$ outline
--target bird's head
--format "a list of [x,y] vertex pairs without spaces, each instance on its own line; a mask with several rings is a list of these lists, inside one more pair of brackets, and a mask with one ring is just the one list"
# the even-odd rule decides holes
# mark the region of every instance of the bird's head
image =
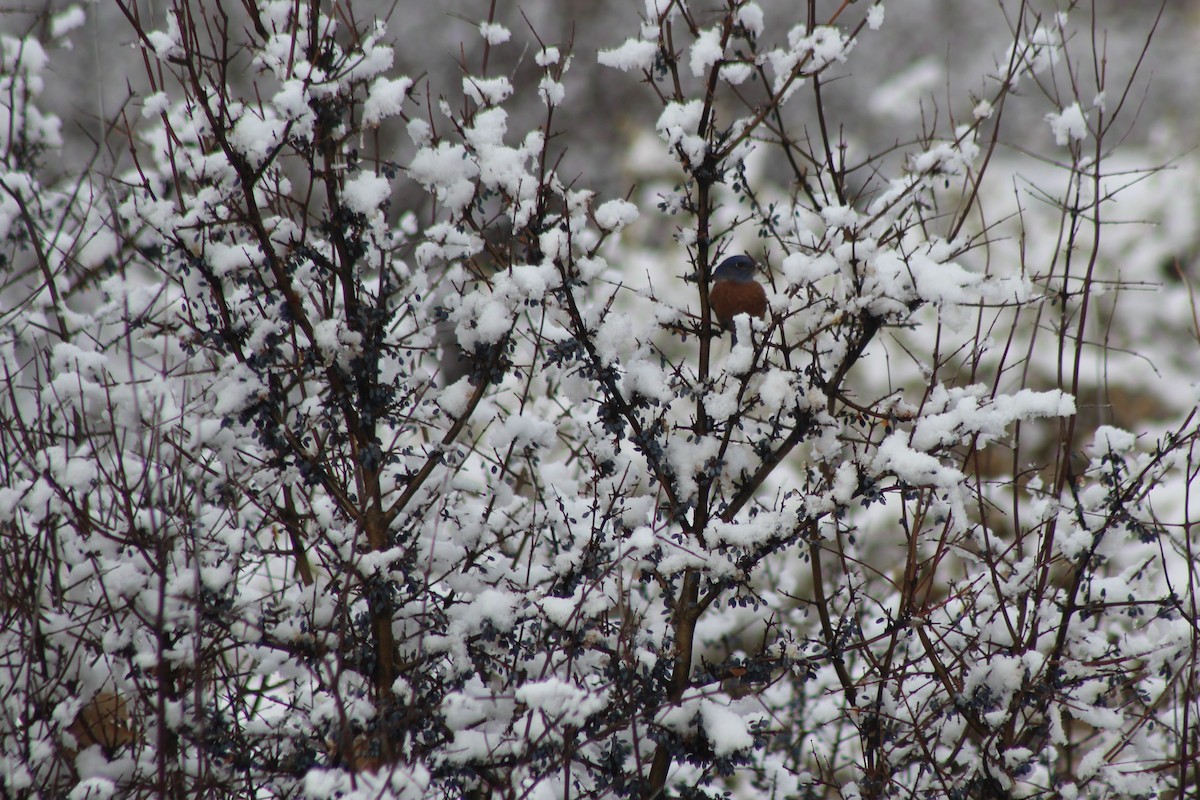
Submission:
[[756,265],[753,259],[746,255],[737,255],[728,257],[712,272],[712,281],[718,281],[750,282],[755,280]]

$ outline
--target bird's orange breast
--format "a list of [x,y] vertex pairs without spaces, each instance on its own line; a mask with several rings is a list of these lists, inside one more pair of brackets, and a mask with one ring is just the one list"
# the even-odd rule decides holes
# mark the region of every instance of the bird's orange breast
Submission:
[[732,327],[732,319],[742,313],[761,319],[765,317],[767,309],[767,298],[762,285],[755,281],[740,282],[730,281],[717,281],[711,288],[709,298],[714,315],[723,326]]

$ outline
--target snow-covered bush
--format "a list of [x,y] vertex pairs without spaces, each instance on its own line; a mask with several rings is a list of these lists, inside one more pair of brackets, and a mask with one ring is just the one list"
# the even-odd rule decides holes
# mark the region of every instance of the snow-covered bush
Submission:
[[[623,45],[545,41],[487,18],[462,50],[461,85],[441,86],[395,66],[410,30],[360,22],[349,3],[174,3],[160,29],[119,0],[145,64],[146,88],[113,121],[127,139],[113,169],[66,179],[52,168],[62,124],[38,108],[52,45],[33,36],[0,38],[0,344],[5,389],[0,394],[0,774],[6,796],[331,797],[1140,797],[1195,789],[1197,598],[1190,511],[1196,423],[1187,356],[1163,365],[1140,334],[1157,314],[1124,291],[1167,255],[1107,226],[1144,183],[1185,194],[1194,183],[1114,160],[1112,149],[1134,119],[1136,61],[1103,70],[1102,19],[1021,5],[994,71],[884,151],[864,152],[827,103],[831,93],[854,92],[854,56],[888,25],[884,4],[835,4],[828,19],[738,0],[712,6],[648,0]],[[572,70],[604,70],[655,123],[625,134],[648,180],[605,198],[598,175],[560,171],[573,131],[558,126]],[[737,339],[716,327],[708,290],[715,263],[742,250],[759,260],[770,303],[766,319],[736,318]],[[1042,131],[1008,130],[1009,105],[1045,106]],[[1192,319],[1178,290],[1158,305],[1159,320]],[[502,48],[527,49],[509,73],[487,68]],[[533,96],[542,104],[537,121],[512,106]]]

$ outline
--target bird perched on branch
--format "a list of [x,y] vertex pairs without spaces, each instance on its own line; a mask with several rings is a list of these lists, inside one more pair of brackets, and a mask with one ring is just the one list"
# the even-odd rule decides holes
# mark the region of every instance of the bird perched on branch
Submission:
[[756,265],[753,259],[746,255],[737,255],[725,259],[712,273],[709,300],[713,313],[721,326],[734,332],[736,342],[735,316],[746,314],[758,319],[764,319],[768,307],[766,294],[762,285],[755,279]]

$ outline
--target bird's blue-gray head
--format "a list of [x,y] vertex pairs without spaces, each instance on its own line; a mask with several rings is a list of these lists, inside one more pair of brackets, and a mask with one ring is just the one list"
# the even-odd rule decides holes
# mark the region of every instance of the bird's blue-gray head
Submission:
[[735,255],[727,258],[712,272],[712,281],[751,282],[755,280],[756,265],[753,259],[746,255]]

